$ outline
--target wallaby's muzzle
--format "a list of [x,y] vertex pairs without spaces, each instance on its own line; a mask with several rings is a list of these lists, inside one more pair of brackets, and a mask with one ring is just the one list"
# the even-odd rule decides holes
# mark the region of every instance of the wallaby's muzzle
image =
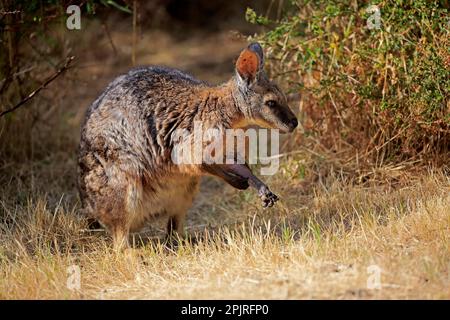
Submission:
[[298,121],[295,115],[287,105],[281,109],[285,109],[283,110],[286,114],[284,118],[288,120],[284,120],[285,126],[286,124],[288,128],[288,132],[292,132],[298,125]]
[[294,117],[294,118],[290,120],[289,125],[289,132],[292,132],[298,125],[298,121],[296,117]]
[[288,106],[284,106],[277,104],[269,106],[264,106],[263,110],[262,110],[261,115],[264,120],[267,124],[265,127],[278,129],[282,133],[289,133],[293,131],[298,125],[298,121],[295,115]]

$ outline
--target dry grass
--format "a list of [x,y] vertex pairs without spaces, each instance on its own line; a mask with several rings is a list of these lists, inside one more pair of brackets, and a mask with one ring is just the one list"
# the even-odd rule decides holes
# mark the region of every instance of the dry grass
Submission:
[[[0,298],[57,298],[123,298],[127,299],[198,298],[272,298],[276,299],[315,298],[449,298],[450,232],[450,196],[449,179],[441,173],[430,173],[414,183],[397,190],[381,188],[360,188],[343,184],[336,180],[330,185],[316,186],[304,193],[289,187],[283,187],[283,177],[273,178],[271,184],[275,190],[280,190],[283,201],[276,209],[267,211],[259,208],[259,201],[249,192],[239,193],[226,187],[224,198],[218,191],[216,183],[209,180],[208,192],[202,194],[190,218],[188,231],[198,241],[184,244],[171,251],[154,239],[144,244],[137,241],[133,249],[117,254],[111,249],[109,239],[101,233],[85,231],[85,223],[73,214],[78,207],[62,204],[49,208],[44,199],[11,208],[2,203],[6,216],[1,225],[0,278]],[[374,264],[381,268],[381,289],[367,289],[368,274],[367,268]],[[73,291],[67,288],[70,265],[79,265],[81,272],[81,289]],[[142,238],[157,234],[158,229],[141,234]]]
[[[360,170],[357,165],[340,163],[338,158],[319,149],[299,148],[300,135],[288,137],[286,149],[296,151],[283,156],[278,174],[264,179],[282,199],[273,209],[263,210],[253,191],[238,192],[213,179],[205,179],[201,193],[189,215],[187,229],[193,240],[171,251],[157,241],[163,232],[162,220],[136,237],[134,248],[118,254],[113,252],[109,238],[103,232],[86,231],[86,222],[77,217],[79,206],[75,184],[75,157],[81,117],[85,109],[110,79],[125,67],[129,60],[126,32],[112,31],[112,37],[120,51],[118,57],[105,59],[110,48],[108,41],[94,41],[89,52],[80,47],[78,56],[85,65],[51,86],[47,92],[13,117],[0,122],[0,299],[37,299],[165,298],[327,298],[429,298],[450,299],[450,179],[446,169],[411,171],[411,167],[389,166]],[[154,34],[138,43],[137,54],[138,63],[161,63],[181,67],[214,82],[230,75],[221,68],[211,71],[210,65],[228,65],[243,43],[230,44],[226,37],[220,36],[205,42],[202,37],[181,43]],[[81,273],[81,290],[71,290],[67,287],[68,267],[73,265],[79,266]],[[371,264],[381,267],[381,289],[368,290],[367,283],[369,275],[367,269]],[[209,47],[226,41],[220,56],[204,56]],[[159,51],[144,45],[150,40],[159,47]],[[44,106],[48,100],[57,106],[46,110]],[[198,60],[198,65],[186,63]],[[92,32],[93,39],[100,36]]]

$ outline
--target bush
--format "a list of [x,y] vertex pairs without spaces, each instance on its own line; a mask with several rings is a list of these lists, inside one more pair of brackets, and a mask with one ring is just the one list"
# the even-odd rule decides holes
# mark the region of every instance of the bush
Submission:
[[[256,37],[267,47],[270,73],[291,91],[301,93],[301,113],[306,136],[310,135],[331,150],[337,151],[350,146],[353,154],[357,151],[370,161],[378,163],[416,159],[439,161],[448,161],[450,141],[450,49],[448,1],[408,0],[370,1],[318,1],[298,0],[290,3],[283,18],[276,22],[259,16],[250,8],[245,16],[251,22],[264,25],[270,29]],[[369,5],[375,5],[379,10],[380,23],[378,29],[374,23],[378,12]]]

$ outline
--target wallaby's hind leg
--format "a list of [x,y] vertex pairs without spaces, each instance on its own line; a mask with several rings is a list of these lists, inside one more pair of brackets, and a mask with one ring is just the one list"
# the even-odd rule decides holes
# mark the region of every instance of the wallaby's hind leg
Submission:
[[113,247],[115,251],[119,251],[128,247],[129,247],[129,225],[126,212],[124,206],[118,204],[116,198],[116,206],[112,205],[107,205],[107,207],[103,208],[98,211],[98,220],[101,221],[111,235],[113,242]]
[[82,175],[80,180],[83,191],[82,196],[83,208],[82,212],[87,216],[90,221],[98,221],[104,226],[111,235],[113,239],[115,249],[118,250],[128,246],[128,239],[130,223],[130,216],[127,209],[127,197],[129,188],[129,184],[125,174],[117,170],[115,173],[115,179],[110,179],[106,173],[102,165],[97,164],[89,170],[85,170]]
[[167,237],[170,238],[180,237],[183,236],[184,228],[184,226],[185,214],[180,214],[178,215],[170,216],[168,220],[167,229]]
[[167,226],[167,233],[164,241],[168,246],[172,248],[176,248],[179,244],[181,242],[187,237],[184,230],[186,212],[181,213],[169,216]]
[[184,224],[185,226],[185,218],[188,210],[192,205],[195,195],[198,191],[199,179],[197,178],[192,178],[183,191],[178,200],[177,204],[171,203],[166,210],[169,217],[167,227],[167,233],[166,238],[172,241],[176,241],[180,239],[185,237]]

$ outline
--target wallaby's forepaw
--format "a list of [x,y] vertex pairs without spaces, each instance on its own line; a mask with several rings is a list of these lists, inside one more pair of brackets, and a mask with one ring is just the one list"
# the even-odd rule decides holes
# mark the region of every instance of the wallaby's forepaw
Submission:
[[266,186],[262,186],[259,190],[259,195],[262,201],[262,204],[264,208],[271,207],[275,204],[275,202],[279,200],[279,197],[270,191],[268,187]]

